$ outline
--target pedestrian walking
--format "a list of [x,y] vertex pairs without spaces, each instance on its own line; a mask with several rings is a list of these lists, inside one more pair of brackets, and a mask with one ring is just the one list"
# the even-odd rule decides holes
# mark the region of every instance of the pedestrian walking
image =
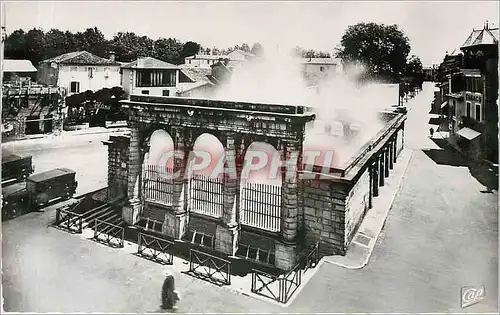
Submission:
[[180,300],[180,298],[176,290],[175,289],[175,280],[173,276],[167,274],[167,275],[163,283],[161,294],[161,308],[166,311],[169,312],[175,312],[175,307],[176,303]]
[[429,130],[431,138],[432,138],[434,133],[434,129],[432,128],[429,129]]

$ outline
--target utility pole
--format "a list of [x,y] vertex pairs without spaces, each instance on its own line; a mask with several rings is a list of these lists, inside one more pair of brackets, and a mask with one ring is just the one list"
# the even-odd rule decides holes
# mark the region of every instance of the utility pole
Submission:
[[[1,38],[0,59],[0,96],[3,100],[3,86],[4,64],[4,45],[6,38],[6,34],[5,7],[5,2],[2,1],[2,7],[1,28],[1,35],[0,33]],[[0,114],[2,111],[2,103],[4,102],[0,102]]]

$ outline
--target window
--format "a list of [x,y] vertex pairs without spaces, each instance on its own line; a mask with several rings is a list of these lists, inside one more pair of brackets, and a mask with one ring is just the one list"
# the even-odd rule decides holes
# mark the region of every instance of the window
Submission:
[[471,78],[466,78],[466,91],[472,91],[472,82]]
[[149,90],[143,90],[142,89],[141,94],[148,95],[149,95]]
[[78,71],[78,67],[76,66],[71,66],[70,68],[70,72],[74,72]]
[[163,90],[162,93],[163,96],[169,96],[169,92],[171,91],[168,90]]
[[466,117],[470,117],[471,115],[471,104],[472,103],[468,102],[466,104]]
[[136,80],[136,87],[174,87],[176,84],[176,72],[171,70],[154,71],[152,70],[143,70],[137,71]]
[[89,78],[93,78],[95,70],[95,68],[93,67],[88,67],[87,69],[89,77]]
[[80,89],[79,82],[71,82],[70,85],[70,92],[73,93],[79,93]]
[[476,121],[480,122],[481,120],[481,106],[480,104],[476,104],[475,113],[475,117]]

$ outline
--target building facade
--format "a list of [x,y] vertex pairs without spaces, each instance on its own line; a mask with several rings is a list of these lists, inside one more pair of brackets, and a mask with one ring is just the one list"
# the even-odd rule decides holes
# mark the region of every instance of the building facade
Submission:
[[120,63],[110,59],[102,58],[85,51],[78,51],[64,54],[47,60],[41,61],[38,67],[37,82],[51,86],[57,86],[66,89],[69,95],[83,92],[90,90],[94,92],[103,88],[110,88],[120,86],[121,81],[120,70]]
[[186,57],[184,63],[187,67],[200,68],[210,69],[214,65],[220,61],[226,61],[233,66],[238,66],[243,64],[255,56],[240,50],[235,50],[226,55],[220,54],[209,55],[205,54],[197,54],[193,56]]
[[162,96],[175,96],[178,91],[178,87],[180,71],[179,67],[175,65],[150,57],[144,57],[130,63],[126,64],[121,67],[122,71],[122,86],[127,96],[134,94],[138,94]]
[[498,162],[498,39],[499,33],[498,28],[489,28],[487,22],[482,30],[473,30],[461,48],[464,53],[460,70],[453,73],[448,76],[450,91],[447,95],[452,103],[450,110],[450,126],[452,138],[461,149],[474,159],[487,159],[494,162]]

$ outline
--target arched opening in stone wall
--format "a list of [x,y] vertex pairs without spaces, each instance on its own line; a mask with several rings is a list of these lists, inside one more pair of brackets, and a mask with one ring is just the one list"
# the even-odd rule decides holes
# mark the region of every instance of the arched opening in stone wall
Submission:
[[149,141],[149,151],[145,154],[143,166],[143,196],[145,201],[153,202],[169,206],[173,206],[173,193],[174,189],[173,176],[173,160],[174,145],[172,137],[165,130],[156,130],[151,135]]
[[188,210],[197,213],[217,218],[222,217],[224,205],[224,182],[223,177],[225,153],[224,147],[217,137],[211,134],[205,133],[199,136],[194,143],[193,148],[186,170],[188,173]]
[[243,167],[241,175],[239,221],[241,224],[274,232],[280,231],[282,197],[282,186],[283,176],[281,172],[281,158],[279,153],[272,145],[261,142],[253,142],[248,148],[245,154]]

